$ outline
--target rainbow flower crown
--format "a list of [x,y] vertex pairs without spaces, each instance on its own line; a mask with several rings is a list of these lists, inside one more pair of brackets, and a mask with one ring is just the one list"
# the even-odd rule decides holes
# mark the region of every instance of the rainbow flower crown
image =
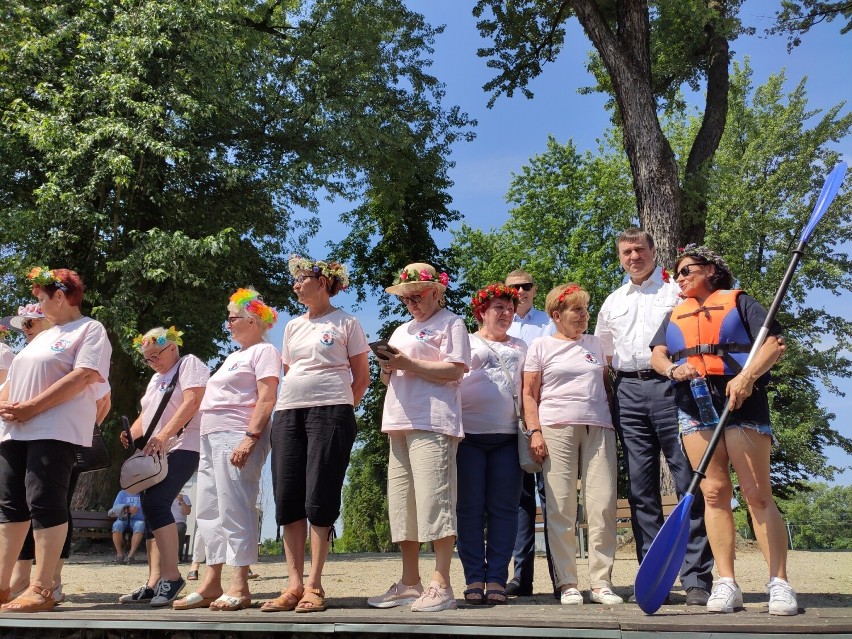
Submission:
[[336,261],[330,261],[314,260],[295,254],[291,254],[288,263],[290,273],[294,278],[299,271],[309,271],[327,277],[330,281],[335,279],[341,284],[341,288],[345,290],[349,285],[348,271],[346,266]]
[[42,266],[33,266],[26,277],[34,284],[43,287],[53,285],[57,288],[65,292],[68,290],[65,284],[57,277],[52,270]]
[[471,300],[471,304],[475,314],[481,315],[487,305],[492,299],[499,298],[508,298],[516,303],[519,301],[519,294],[517,290],[502,283],[496,283],[486,286],[475,293]]
[[167,342],[171,342],[179,346],[183,346],[182,336],[185,332],[176,330],[175,326],[171,326],[165,333],[159,336],[144,336],[140,334],[133,338],[132,345],[141,352],[144,347],[153,344],[160,346],[166,346]]
[[419,271],[414,268],[409,269],[403,269],[399,274],[394,281],[394,285],[398,285],[404,283],[429,282],[435,281],[447,288],[450,280],[446,272],[441,272],[438,276],[431,273],[428,269],[424,268]]
[[265,304],[262,297],[257,291],[251,289],[239,288],[230,298],[230,302],[247,312],[257,316],[270,328],[277,322],[278,314],[276,310]]

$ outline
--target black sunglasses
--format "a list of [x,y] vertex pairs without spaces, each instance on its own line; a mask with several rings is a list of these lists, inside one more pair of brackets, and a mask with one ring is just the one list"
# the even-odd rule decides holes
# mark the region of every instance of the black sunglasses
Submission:
[[33,327],[35,320],[31,319],[26,319],[22,324],[22,328],[28,330],[29,330]]
[[675,274],[684,277],[689,276],[690,272],[690,268],[696,266],[704,266],[710,264],[707,262],[700,263],[694,263],[681,267]]
[[507,285],[517,291],[518,290],[530,291],[536,284],[532,282],[528,282],[524,283]]

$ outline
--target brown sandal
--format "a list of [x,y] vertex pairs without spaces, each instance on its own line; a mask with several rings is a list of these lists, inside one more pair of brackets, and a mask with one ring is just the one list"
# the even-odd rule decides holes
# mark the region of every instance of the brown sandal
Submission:
[[293,611],[300,601],[305,592],[294,587],[290,587],[285,590],[275,599],[265,602],[261,607],[261,612],[270,612]]
[[0,606],[0,610],[4,612],[23,613],[29,613],[47,611],[52,610],[55,604],[53,596],[53,590],[50,588],[43,588],[35,584],[30,584],[26,590],[13,600]]
[[[324,589],[305,588],[304,594],[294,610],[298,613],[320,612],[326,610],[325,597]],[[309,604],[309,606],[303,606],[303,604]]]

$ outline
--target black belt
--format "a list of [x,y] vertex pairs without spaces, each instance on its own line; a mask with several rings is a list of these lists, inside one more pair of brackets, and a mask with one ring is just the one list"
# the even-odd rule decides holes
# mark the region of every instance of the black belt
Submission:
[[643,369],[645,370],[631,371],[616,371],[616,379],[625,378],[637,378],[644,381],[649,380],[667,380],[665,376],[658,373],[652,369]]

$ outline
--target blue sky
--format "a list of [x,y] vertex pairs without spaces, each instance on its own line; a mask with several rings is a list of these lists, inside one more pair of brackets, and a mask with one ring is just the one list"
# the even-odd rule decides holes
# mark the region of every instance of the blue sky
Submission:
[[[474,3],[457,0],[408,0],[408,7],[423,14],[432,25],[445,24],[446,30],[436,41],[432,73],[446,85],[445,105],[458,105],[478,122],[475,141],[454,146],[452,158],[457,165],[451,170],[453,207],[461,212],[465,222],[475,227],[489,228],[499,226],[508,219],[509,208],[504,199],[513,172],[517,174],[533,155],[544,152],[548,133],[562,143],[572,138],[580,152],[597,147],[596,141],[610,125],[603,95],[580,95],[576,90],[593,82],[585,70],[586,55],[591,46],[575,21],[571,25],[564,50],[556,62],[545,67],[544,73],[529,86],[536,96],[531,101],[518,95],[511,99],[501,97],[492,109],[487,108],[488,95],[481,88],[494,74],[475,53],[482,44],[471,11]],[[818,26],[803,38],[803,44],[787,55],[785,38],[744,37],[732,44],[735,60],[750,57],[755,85],[764,83],[769,76],[785,67],[790,90],[806,75],[810,107],[825,110],[847,99],[852,81],[852,34],[841,37],[837,23]],[[326,256],[322,241],[339,239],[338,214],[345,206],[331,203],[322,209],[323,232],[312,252],[317,257]],[[740,15],[745,23],[762,31],[772,24],[772,12],[766,8],[771,3],[752,0],[746,2]],[[842,398],[825,395],[822,403],[839,416],[852,415],[852,395]],[[367,333],[375,332],[379,323],[366,307],[358,312]],[[841,450],[829,450],[830,461],[839,466],[849,466],[852,462]],[[850,164],[852,159],[852,136],[836,145]],[[852,424],[842,416],[833,423],[845,436],[852,437]],[[852,484],[852,470],[838,477],[838,483]],[[817,303],[837,305],[838,299],[828,295]],[[281,327],[272,336],[273,343],[280,344]],[[439,237],[439,243],[445,247],[451,239],[448,235]],[[852,383],[840,383],[846,393],[852,393]],[[852,312],[852,304],[841,298],[841,303]],[[348,298],[338,298],[347,309]]]

